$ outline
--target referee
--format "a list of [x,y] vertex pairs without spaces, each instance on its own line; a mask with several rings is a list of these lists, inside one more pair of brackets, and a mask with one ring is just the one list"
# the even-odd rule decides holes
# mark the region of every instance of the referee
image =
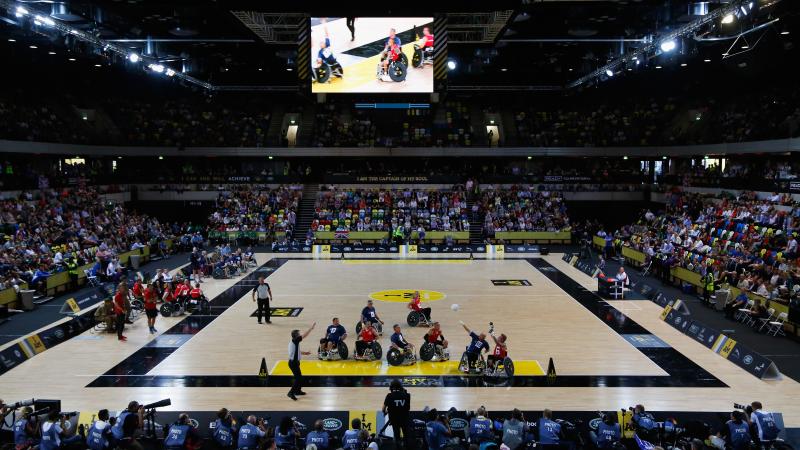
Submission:
[[299,330],[296,329],[291,331],[291,340],[288,347],[288,365],[293,374],[293,384],[287,396],[293,400],[297,400],[297,395],[306,395],[306,393],[301,390],[302,382],[302,375],[300,367],[300,355],[310,355],[310,352],[300,352],[300,342],[307,337],[316,325],[315,321],[308,330],[301,335]]
[[258,323],[262,324],[262,315],[265,316],[267,324],[271,324],[270,302],[272,296],[269,284],[265,282],[265,278],[261,275],[258,285],[252,290],[252,298],[255,303],[257,299],[257,315]]

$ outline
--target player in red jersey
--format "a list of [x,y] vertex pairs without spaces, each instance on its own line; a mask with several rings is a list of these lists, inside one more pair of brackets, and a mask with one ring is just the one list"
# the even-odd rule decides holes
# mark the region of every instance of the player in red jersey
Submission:
[[362,322],[362,327],[356,342],[356,349],[354,357],[356,359],[363,359],[365,351],[377,338],[378,334],[377,330],[371,322]]
[[493,353],[487,357],[487,366],[493,371],[498,362],[502,362],[507,356],[507,336],[501,333],[499,337],[495,337],[494,334],[490,334],[495,344],[495,347]]

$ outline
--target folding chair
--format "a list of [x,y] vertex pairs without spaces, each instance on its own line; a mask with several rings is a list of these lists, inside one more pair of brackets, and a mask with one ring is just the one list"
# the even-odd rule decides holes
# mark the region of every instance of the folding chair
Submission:
[[88,285],[92,287],[97,287],[101,285],[100,281],[96,275],[92,275],[91,271],[87,269],[88,270],[84,270],[84,272],[86,276]]
[[769,308],[767,312],[768,314],[769,315],[765,318],[761,318],[757,320],[762,323],[761,324],[758,328],[758,332],[761,332],[762,330],[767,324],[776,319],[775,310],[774,308]]
[[785,332],[783,330],[783,326],[787,319],[787,312],[782,312],[778,315],[776,320],[767,322],[769,325],[766,333],[767,335],[771,334],[774,336],[779,336],[777,335],[785,336]]
[[747,305],[743,308],[739,308],[737,313],[735,317],[735,320],[742,322],[745,317],[749,318],[749,313],[751,308],[755,305],[755,301],[751,299],[745,304]]

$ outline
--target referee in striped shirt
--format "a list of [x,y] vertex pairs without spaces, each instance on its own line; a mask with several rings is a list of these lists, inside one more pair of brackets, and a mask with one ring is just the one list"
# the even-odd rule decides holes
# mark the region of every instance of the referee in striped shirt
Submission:
[[267,324],[271,324],[270,300],[272,296],[269,284],[265,282],[265,278],[262,275],[259,279],[258,285],[252,290],[252,298],[255,303],[257,300],[257,315],[258,323],[262,324],[262,315],[265,316]]

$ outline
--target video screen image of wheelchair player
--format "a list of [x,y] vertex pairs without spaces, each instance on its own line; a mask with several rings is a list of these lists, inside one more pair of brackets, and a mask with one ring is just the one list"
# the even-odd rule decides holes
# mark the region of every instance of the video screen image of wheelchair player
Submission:
[[313,93],[433,93],[433,55],[436,44],[432,17],[330,17],[326,18],[311,18],[310,55]]

